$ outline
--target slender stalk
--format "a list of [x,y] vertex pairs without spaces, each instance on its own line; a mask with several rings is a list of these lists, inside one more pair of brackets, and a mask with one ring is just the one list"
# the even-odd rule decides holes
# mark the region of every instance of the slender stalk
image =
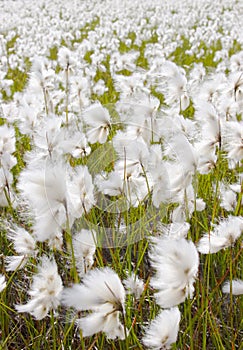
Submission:
[[194,349],[194,345],[193,330],[192,313],[191,302],[190,298],[188,298],[187,302],[187,306],[188,320],[189,324],[190,340],[190,350],[193,350]]
[[57,349],[56,344],[56,339],[57,339],[55,327],[55,319],[53,310],[52,309],[50,314],[51,316],[51,324],[52,330],[53,346],[53,350],[56,350]]
[[95,343],[97,342],[98,336],[97,334],[94,340],[91,345],[92,346],[89,346],[88,350],[90,350],[94,349]]
[[209,253],[206,257],[205,263],[206,279],[206,289],[204,305],[203,305],[205,312],[203,327],[203,340],[202,349],[205,350],[207,349],[207,333],[208,321],[209,313],[208,315],[209,301],[209,297],[210,279],[211,259],[211,254]]
[[73,278],[75,283],[77,283],[79,280],[77,271],[76,266],[76,261],[75,257],[73,244],[71,231],[70,227],[68,214],[67,213],[66,230],[65,229],[66,236],[67,248],[71,250],[72,266],[71,270],[71,274]]
[[130,349],[129,348],[128,338],[126,325],[125,312],[124,310],[121,311],[122,317],[122,318],[124,329],[125,342],[126,350]]
[[230,292],[230,324],[232,335],[232,349],[234,349],[234,312],[233,295],[232,287],[233,275],[233,256],[232,245],[230,248],[230,253],[229,270],[229,274]]
[[146,184],[149,196],[151,193],[151,192],[148,180],[147,174],[145,170],[144,166],[140,161],[141,168],[142,166],[143,173],[145,177]]
[[14,211],[10,197],[10,192],[9,187],[8,185],[4,187],[3,190],[5,196],[8,203],[8,208],[12,216],[15,217]]
[[69,120],[68,117],[68,113],[69,97],[69,64],[67,64],[67,66],[65,70],[66,86],[65,86],[66,102],[65,110],[66,118],[66,124],[68,125]]
[[44,100],[45,106],[46,114],[48,117],[49,112],[48,105],[48,96],[46,88],[43,86],[43,90]]
[[241,190],[238,196],[238,199],[237,204],[235,210],[235,214],[236,216],[240,214],[240,210],[242,209],[242,204],[243,188],[243,181],[241,185]]
[[[186,221],[189,221],[190,217],[189,208],[188,202],[188,198],[186,188],[184,190],[184,201],[185,213]],[[189,236],[188,238],[190,238]]]

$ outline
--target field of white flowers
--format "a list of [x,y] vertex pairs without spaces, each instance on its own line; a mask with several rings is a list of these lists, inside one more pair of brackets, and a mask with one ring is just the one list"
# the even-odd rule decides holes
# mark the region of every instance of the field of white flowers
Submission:
[[105,1],[57,0],[0,0],[0,213],[0,350],[32,349],[73,350],[151,349],[230,350],[243,349],[243,261],[242,256],[243,208],[243,4],[241,0],[139,0]]

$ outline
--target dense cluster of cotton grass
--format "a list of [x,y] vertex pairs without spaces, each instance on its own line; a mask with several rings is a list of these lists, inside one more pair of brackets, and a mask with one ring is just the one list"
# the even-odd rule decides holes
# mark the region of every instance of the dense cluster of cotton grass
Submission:
[[[52,330],[52,348],[68,348],[70,334],[81,348],[130,348],[169,349],[179,339],[180,348],[216,346],[208,335],[208,327],[214,329],[217,348],[238,348],[240,334],[240,316],[233,316],[241,311],[233,306],[233,299],[242,295],[241,236],[243,229],[242,204],[243,114],[243,64],[241,14],[240,1],[211,1],[184,1],[125,1],[119,4],[111,1],[72,2],[64,1],[2,1],[0,5],[0,88],[1,92],[0,161],[0,205],[2,209],[1,232],[3,270],[0,279],[2,317],[9,313],[24,330],[48,324]],[[230,326],[237,329],[231,339],[220,339],[218,321],[211,314],[210,293],[219,288],[217,296],[223,300],[221,292],[229,294],[230,308],[223,306],[221,323],[225,321],[231,311]],[[200,311],[203,326],[199,336],[193,320]],[[23,90],[16,82],[18,76],[24,78],[29,66],[28,77]],[[4,324],[2,346],[10,344],[5,331],[9,327]],[[222,272],[212,257],[221,253]],[[20,335],[15,341],[30,346]]]

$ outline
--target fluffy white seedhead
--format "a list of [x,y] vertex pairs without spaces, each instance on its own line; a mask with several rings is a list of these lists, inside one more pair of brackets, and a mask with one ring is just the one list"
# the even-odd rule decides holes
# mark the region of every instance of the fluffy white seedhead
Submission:
[[104,332],[109,339],[113,339],[118,338],[123,339],[125,338],[124,333],[124,328],[121,323],[119,319],[119,312],[116,312],[104,314],[103,312],[94,312],[87,316],[77,320],[76,324],[77,324],[80,329],[82,329],[82,333],[84,337],[90,336],[96,333],[100,332]]
[[235,184],[229,185],[223,184],[225,183],[220,183],[220,198],[221,202],[220,206],[226,210],[229,211],[234,211],[235,207],[236,209],[237,201],[237,193],[239,193],[241,185],[236,183]]
[[177,307],[162,311],[151,323],[145,330],[145,334],[143,337],[142,341],[146,348],[154,350],[166,349],[170,349],[172,344],[176,342],[178,334],[179,328],[180,317],[181,317],[179,309]]
[[38,266],[38,272],[34,275],[32,284],[28,294],[32,297],[26,304],[22,305],[16,305],[17,312],[27,312],[34,316],[37,319],[41,319],[45,317],[51,309],[55,310],[58,306],[60,302],[61,293],[63,289],[62,280],[58,273],[56,262],[54,260],[50,260],[48,257],[44,256],[41,262]]
[[0,126],[0,152],[2,157],[2,154],[7,153],[12,154],[15,150],[15,132],[13,127],[8,127],[7,125],[4,125]]
[[87,136],[88,140],[91,144],[98,142],[102,144],[106,141],[109,134],[110,121],[110,117],[109,112],[99,103],[95,103],[97,104],[92,105],[85,110],[83,114],[83,117],[85,122],[88,126]]
[[167,237],[153,238],[153,245],[150,251],[150,259],[152,267],[155,269],[156,273],[151,279],[151,286],[157,290],[155,295],[157,303],[162,307],[165,308],[171,307],[177,305],[182,302],[188,297],[192,297],[194,290],[193,284],[197,275],[199,263],[199,258],[197,250],[194,243],[183,238],[177,239],[171,239]]
[[121,92],[120,98],[125,100],[133,95],[134,93],[147,92],[148,90],[144,85],[144,75],[143,75],[139,72],[134,72],[131,76],[114,75],[114,84],[117,91]]
[[235,164],[235,165],[243,159],[243,148],[242,144],[243,134],[243,122],[241,121],[230,121],[226,123],[225,122],[222,133],[222,147],[226,150],[228,159],[229,159],[233,162],[230,164]]
[[169,140],[169,144],[167,148],[166,153],[168,156],[171,156],[171,153],[174,153],[175,159],[179,162],[181,167],[181,171],[184,177],[188,172],[190,173],[194,173],[197,166],[197,162],[198,162],[196,150],[194,148],[187,138],[181,133],[177,133],[176,135]]
[[198,143],[197,147],[199,156],[204,157],[206,156],[209,151],[211,153],[215,151],[215,146],[219,143],[221,135],[221,120],[217,110],[216,110],[212,104],[203,100],[198,100],[195,107],[196,108],[195,117],[200,126],[200,132],[201,136],[197,142]]
[[24,228],[15,226],[17,227],[11,228],[9,229],[7,235],[8,238],[13,241],[14,245],[14,248],[17,253],[24,255],[33,255],[35,254],[35,250],[36,242],[35,240]]
[[120,195],[123,193],[123,179],[118,171],[113,171],[109,173],[107,178],[105,178],[101,175],[102,176],[96,176],[96,184],[98,187],[99,191],[107,195],[113,196]]
[[92,310],[93,313],[78,320],[77,324],[82,330],[85,337],[101,331],[106,332],[107,337],[113,339],[117,337],[123,339],[124,337],[123,327],[120,322],[119,317],[121,312],[124,313],[125,290],[118,276],[114,271],[107,267],[102,269],[97,269],[90,271],[84,276],[81,284],[77,284],[70,288],[65,289],[62,294],[62,301],[66,306],[73,307],[77,310]]
[[199,241],[197,247],[198,251],[203,254],[215,253],[230,246],[234,244],[234,243],[240,236],[243,230],[243,218],[240,216],[230,216],[226,219],[222,219],[217,226],[216,224],[213,231],[208,233],[204,234],[202,238]]
[[0,275],[0,292],[2,292],[6,287],[6,283],[5,276],[1,274]]
[[151,178],[152,188],[152,197],[153,205],[158,208],[161,203],[168,203],[171,199],[172,194],[171,187],[170,179],[168,175],[167,167],[167,163],[162,160],[163,157],[161,147],[160,145],[152,145],[150,149],[148,169],[148,178]]
[[200,211],[204,210],[206,205],[202,198],[195,198],[196,195],[193,186],[190,184],[187,188],[185,192],[181,192],[177,195],[176,200],[176,201],[179,205],[173,209],[171,219],[173,223],[183,223],[186,221],[188,217],[190,218],[192,214],[195,210]]
[[114,165],[114,171],[107,174],[101,174],[96,177],[96,183],[101,192],[110,195],[123,195],[123,199],[126,199],[127,205],[138,206],[148,193],[149,179],[145,178],[145,173],[148,160],[148,148],[142,138],[133,140],[129,142],[124,132],[118,132],[114,139],[114,147],[117,152],[119,158]]
[[71,152],[72,156],[75,158],[84,157],[89,155],[91,151],[91,149],[89,145],[88,144],[85,134],[78,132],[77,131],[73,137],[73,148]]
[[82,229],[81,231],[73,235],[73,246],[75,258],[75,262],[80,276],[84,274],[92,267],[94,260],[93,256],[94,256],[96,248],[96,233],[93,231]]
[[37,146],[39,153],[46,157],[48,156],[53,157],[54,155],[58,156],[62,154],[60,147],[64,139],[64,135],[63,130],[61,127],[61,119],[54,115],[42,120],[41,124],[36,129],[34,135],[34,142],[35,146]]
[[124,280],[123,279],[123,283],[127,291],[127,294],[133,294],[135,298],[135,299],[139,299],[144,290],[144,284],[143,280],[138,277],[133,273],[129,276]]
[[64,70],[69,70],[74,68],[76,64],[73,52],[71,51],[66,47],[61,47],[58,52],[58,63],[60,64],[61,68],[66,69]]
[[29,102],[28,94],[24,95],[19,103],[19,106],[17,110],[18,112],[18,126],[22,134],[26,135],[26,134],[33,138],[33,136],[34,132],[39,129],[38,128],[40,121],[38,118],[39,108],[38,103],[34,103],[34,105],[32,105],[32,104],[34,100],[33,95]]
[[230,57],[230,70],[233,72],[237,72],[235,71],[242,72],[243,68],[243,53],[242,51],[240,52],[235,54]]
[[149,157],[149,150],[147,145],[142,137],[138,137],[133,139],[129,138],[127,134],[123,132],[118,132],[115,137],[114,135],[113,141],[113,145],[118,155],[120,161],[121,159],[126,166],[127,166],[131,163],[132,164],[142,165],[146,170]]
[[164,224],[158,223],[158,226],[159,232],[166,236],[167,236],[172,239],[186,238],[188,232],[190,228],[190,224],[186,222],[181,222],[183,223],[177,222],[166,225],[167,224]]
[[162,66],[161,72],[162,78],[162,82],[158,86],[157,91],[162,92],[165,98],[165,103],[169,105],[178,105],[179,109],[183,111],[188,107],[190,102],[189,97],[187,91],[187,80],[185,75],[185,71],[181,68],[180,68],[174,63],[166,60]]
[[68,211],[69,197],[66,182],[66,174],[67,168],[61,163],[57,164],[43,163],[43,167],[29,167],[22,172],[19,179],[18,187],[24,199],[26,199],[30,206],[34,214],[34,222],[33,231],[35,236],[38,241],[53,240],[57,237],[60,237],[60,234],[62,227],[66,222],[67,218],[67,214],[69,214],[69,219],[71,223],[72,217]]
[[150,91],[145,93],[136,93],[124,100],[121,99],[116,106],[118,112],[121,120],[124,124],[125,128],[125,132],[127,139],[132,140],[141,139],[149,145],[151,141],[158,141],[157,128],[157,112],[160,105],[160,101],[156,98],[150,94]]
[[23,268],[25,266],[29,259],[29,257],[24,255],[20,255],[16,256],[7,256],[5,257],[5,261],[6,271],[15,271],[15,270]]
[[67,185],[68,193],[72,215],[76,218],[80,218],[83,214],[88,212],[92,208],[95,203],[94,191],[94,187],[91,174],[89,172],[87,166],[78,166],[71,172],[71,175]]
[[95,310],[105,305],[111,310],[115,308],[121,309],[123,307],[125,299],[125,291],[120,279],[116,273],[111,269],[107,267],[103,269],[95,269],[87,273],[82,280],[82,284],[76,285],[70,288],[64,290],[62,297],[63,303],[68,306],[76,308],[78,310]]
[[30,167],[25,169],[21,174],[19,180],[18,187],[22,194],[28,201],[31,204],[32,208],[42,212],[46,210],[51,210],[58,206],[64,206],[67,200],[67,195],[66,184],[65,179],[66,169],[64,165],[60,163],[55,165],[48,163],[44,163],[39,167]]
[[108,92],[108,88],[105,84],[104,80],[100,79],[94,86],[93,88],[93,92],[99,96],[103,95],[107,90]]
[[7,237],[12,241],[14,245],[14,250],[19,254],[16,256],[9,256],[5,257],[6,270],[9,271],[14,271],[17,269],[23,268],[28,261],[31,256],[35,256],[36,254],[36,242],[35,240],[24,228],[16,226],[12,226],[14,227],[9,227],[7,230]]
[[16,158],[12,154],[15,150],[15,132],[13,127],[9,127],[6,125],[2,125],[0,128],[0,206],[5,207],[9,205],[9,200],[12,204],[12,206],[15,206],[14,201],[14,193],[12,189],[13,177],[11,170],[17,163]]
[[[235,295],[242,295],[243,293],[243,280],[237,279],[236,280],[232,280],[232,294]],[[223,293],[230,293],[230,281],[228,281],[223,285],[222,289]]]

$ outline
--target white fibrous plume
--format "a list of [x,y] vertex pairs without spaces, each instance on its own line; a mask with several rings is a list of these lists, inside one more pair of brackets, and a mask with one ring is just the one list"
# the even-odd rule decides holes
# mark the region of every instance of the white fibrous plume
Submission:
[[1,274],[0,275],[0,292],[1,292],[5,289],[7,284],[6,283],[5,276]]
[[169,61],[165,61],[163,65],[161,71],[161,75],[165,82],[163,83],[159,83],[157,90],[158,91],[163,93],[165,97],[165,103],[169,105],[173,105],[174,104],[178,106],[179,110],[183,111],[189,106],[190,102],[187,89],[187,79],[185,75],[185,72],[174,63]]
[[34,221],[35,221],[33,229],[35,237],[39,241],[44,241],[59,236],[63,226],[66,222],[68,217],[71,223],[71,219],[68,206],[68,196],[66,178],[67,167],[66,167],[61,163],[53,165],[47,162],[46,162],[40,167],[29,167],[22,171],[19,178],[18,189],[20,190],[23,197],[29,204],[34,214]]
[[33,236],[23,228],[21,227],[15,226],[13,227],[9,227],[7,231],[7,237],[13,242],[14,248],[14,249],[18,255],[16,256],[8,256],[5,258],[6,268],[7,271],[14,271],[17,269],[23,268],[28,261],[30,257],[35,256],[37,252],[36,247],[36,242]]
[[200,253],[205,254],[216,253],[222,249],[232,246],[242,233],[243,229],[243,218],[240,216],[230,216],[226,219],[222,219],[218,224],[214,226],[214,229],[209,232],[204,234],[197,244],[197,248]]
[[94,187],[92,177],[89,171],[87,166],[80,166],[75,167],[71,172],[70,170],[70,175],[69,180],[67,184],[68,197],[69,199],[72,216],[76,218],[80,218],[84,213],[88,213],[95,203],[96,202],[94,192]]
[[231,162],[230,164],[232,169],[234,167],[243,159],[243,122],[232,121],[228,121],[230,122],[225,123],[222,133],[222,145],[223,149],[227,152],[227,157]]
[[193,242],[183,238],[177,239],[171,239],[164,236],[152,239],[152,245],[150,251],[150,258],[151,264],[155,271],[155,275],[151,279],[150,284],[156,291],[155,296],[157,304],[163,308],[167,308],[175,306],[185,301],[188,297],[192,298],[194,291],[194,287],[193,285],[197,276],[199,263],[199,258],[197,250]]
[[15,195],[14,191],[12,187],[13,181],[13,175],[11,171],[17,163],[15,156],[13,155],[16,149],[15,144],[16,141],[14,128],[3,124],[0,128],[0,207],[5,207],[11,204],[14,208],[15,204],[14,202],[15,200]]
[[94,256],[96,249],[96,233],[93,231],[82,229],[81,231],[74,234],[73,237],[73,246],[76,266],[80,276],[82,276],[89,271],[94,262]]
[[38,320],[43,319],[52,310],[56,310],[60,303],[61,293],[63,289],[63,286],[61,278],[58,273],[57,265],[55,261],[45,256],[41,258],[41,262],[38,266],[38,272],[33,276],[33,280],[29,291],[30,299],[26,304],[20,305],[16,305],[16,310],[19,312],[25,312],[29,313],[33,316]]
[[92,144],[98,142],[101,144],[105,143],[109,134],[110,124],[111,123],[110,116],[108,110],[103,107],[100,103],[96,103],[85,109],[83,113],[83,117],[86,124],[88,125],[87,136],[88,141]]
[[92,313],[77,320],[77,325],[82,331],[83,337],[90,336],[101,331],[107,334],[108,338],[113,339],[117,337],[124,340],[124,328],[120,320],[120,315],[125,313],[124,305],[125,301],[125,290],[117,274],[110,268],[107,267],[102,269],[95,269],[87,273],[83,278],[81,284],[72,285],[73,287],[64,289],[62,296],[62,301],[64,305],[75,308],[78,311],[91,310]]
[[176,342],[178,336],[180,319],[181,317],[178,307],[174,307],[167,310],[164,310],[159,313],[149,326],[145,328],[145,333],[142,339],[142,341],[146,348],[153,350],[170,349],[172,344]]
[[135,273],[131,273],[124,281],[123,279],[123,283],[127,291],[127,294],[133,294],[135,298],[135,299],[139,299],[144,290],[144,284],[143,280],[136,276]]
[[[228,293],[228,295],[231,291],[231,287],[232,289],[232,294],[235,295],[242,295],[243,293],[243,280],[237,279],[233,280],[232,280],[231,284],[230,281],[225,282],[222,288],[223,293]],[[232,287],[229,285],[232,284]]]

